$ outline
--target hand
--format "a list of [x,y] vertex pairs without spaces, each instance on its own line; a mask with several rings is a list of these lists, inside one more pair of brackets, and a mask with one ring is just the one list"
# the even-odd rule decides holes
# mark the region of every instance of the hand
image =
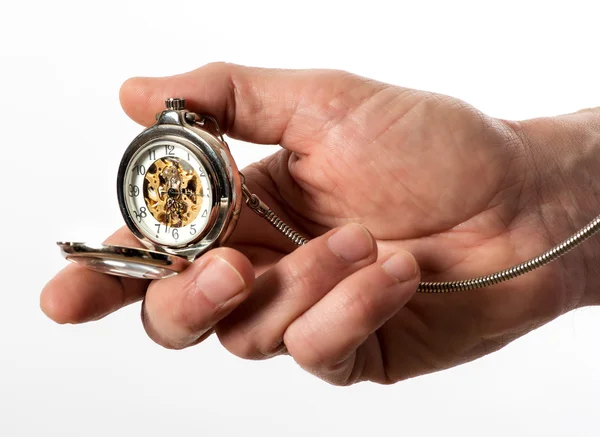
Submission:
[[[564,182],[576,171],[544,141],[559,131],[548,127],[558,125],[565,136],[567,122],[555,121],[508,122],[488,117],[465,103],[449,97],[392,86],[337,71],[289,71],[256,69],[215,63],[178,77],[129,80],[120,90],[123,109],[137,122],[149,126],[167,97],[182,96],[194,112],[213,114],[230,137],[256,143],[281,144],[283,150],[243,170],[249,186],[287,222],[313,240],[298,249],[246,208],[228,247],[211,250],[179,276],[154,282],[108,277],[71,264],[46,286],[41,297],[42,309],[55,321],[77,323],[97,319],[143,297],[143,321],[150,338],[167,347],[181,348],[197,344],[215,331],[226,349],[243,358],[258,359],[288,353],[305,369],[333,384],[349,384],[364,380],[389,383],[463,363],[496,350],[530,330],[585,302],[589,280],[584,274],[596,257],[596,244],[513,281],[480,290],[444,295],[414,294],[420,278],[429,281],[465,279],[503,269],[541,253],[593,218],[596,212],[578,206],[595,192],[580,188],[575,196],[566,196],[574,188]],[[567,116],[576,133],[591,122],[589,113]],[[135,245],[130,232],[123,228],[109,241]]]

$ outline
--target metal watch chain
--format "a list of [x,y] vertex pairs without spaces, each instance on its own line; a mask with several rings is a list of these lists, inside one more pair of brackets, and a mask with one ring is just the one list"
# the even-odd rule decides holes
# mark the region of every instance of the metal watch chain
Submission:
[[[421,282],[418,287],[417,292],[426,293],[449,293],[459,291],[466,291],[486,287],[510,280],[539,268],[561,257],[600,231],[600,215],[572,236],[545,252],[529,260],[498,272],[465,280],[437,282]],[[251,193],[246,184],[244,175],[240,172],[242,183],[242,192],[247,206],[258,215],[268,221],[272,226],[298,246],[308,243],[309,239],[298,233],[277,216],[256,194]],[[215,126],[221,141],[226,144],[216,120],[210,116],[202,115],[194,119],[195,123],[203,127],[205,119],[209,119]]]

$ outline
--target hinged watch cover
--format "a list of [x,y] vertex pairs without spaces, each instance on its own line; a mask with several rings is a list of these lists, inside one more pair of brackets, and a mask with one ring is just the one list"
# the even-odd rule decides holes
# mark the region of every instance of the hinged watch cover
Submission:
[[131,277],[142,279],[163,279],[174,275],[187,268],[190,262],[184,258],[146,249],[134,248],[115,245],[95,244],[71,242],[57,242],[64,256],[67,260],[81,264],[88,268],[100,272],[118,276]]

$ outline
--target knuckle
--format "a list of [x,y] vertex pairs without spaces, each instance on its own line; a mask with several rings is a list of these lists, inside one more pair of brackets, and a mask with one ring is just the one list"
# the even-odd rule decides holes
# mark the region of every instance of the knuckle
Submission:
[[269,343],[264,342],[255,345],[255,349],[260,360],[261,359],[266,359],[274,357],[280,355],[287,350],[286,346],[281,339],[275,340]]
[[249,332],[245,332],[239,329],[224,329],[217,325],[216,332],[219,339],[224,348],[234,355],[241,358],[249,360],[261,360],[273,357],[279,355],[285,351],[285,346],[282,339],[270,339],[265,336],[260,336],[255,333]]
[[237,68],[241,68],[239,65],[232,63],[224,61],[214,61],[208,63],[201,67],[196,70],[197,71],[207,72],[212,73],[221,73],[222,77],[227,77]]
[[287,329],[284,335],[283,341],[286,346],[288,353],[293,357],[297,364],[306,369],[317,369],[335,366],[335,362],[325,354],[317,348],[312,340],[312,335],[308,334],[305,330],[296,327],[293,325]]
[[367,257],[355,263],[344,261],[339,257],[329,250],[318,250],[324,247],[315,245],[298,251],[294,256],[280,263],[279,268],[280,287],[285,290],[285,294],[290,296],[301,295],[307,295],[314,294],[316,289],[321,293],[326,284],[330,283],[335,278],[342,278],[355,271],[363,265],[371,263],[376,258],[374,252]]
[[217,328],[217,335],[221,343],[225,349],[234,355],[240,358],[245,359],[252,359],[254,355],[252,349],[242,336],[235,332],[227,332],[225,333]]
[[292,296],[307,292],[314,289],[318,285],[321,274],[322,264],[315,258],[309,258],[311,259],[299,260],[292,262],[284,262],[281,266],[281,278],[285,278],[283,286],[288,294]]
[[221,69],[229,65],[227,62],[223,61],[213,61],[208,63],[202,68],[209,69]]
[[369,325],[374,315],[377,311],[377,307],[376,300],[373,296],[374,293],[368,293],[363,290],[354,291],[348,290],[343,290],[345,291],[339,294],[339,299],[338,306],[343,313],[355,320],[355,329],[358,331]]

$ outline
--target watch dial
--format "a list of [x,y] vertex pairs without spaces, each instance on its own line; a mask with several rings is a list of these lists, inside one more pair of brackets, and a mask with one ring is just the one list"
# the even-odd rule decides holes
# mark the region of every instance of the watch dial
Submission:
[[207,226],[212,205],[212,191],[206,170],[196,153],[183,145],[175,142],[166,141],[149,144],[134,154],[127,168],[123,187],[126,206],[130,216],[144,236],[158,244],[170,246],[182,246],[198,238]]

